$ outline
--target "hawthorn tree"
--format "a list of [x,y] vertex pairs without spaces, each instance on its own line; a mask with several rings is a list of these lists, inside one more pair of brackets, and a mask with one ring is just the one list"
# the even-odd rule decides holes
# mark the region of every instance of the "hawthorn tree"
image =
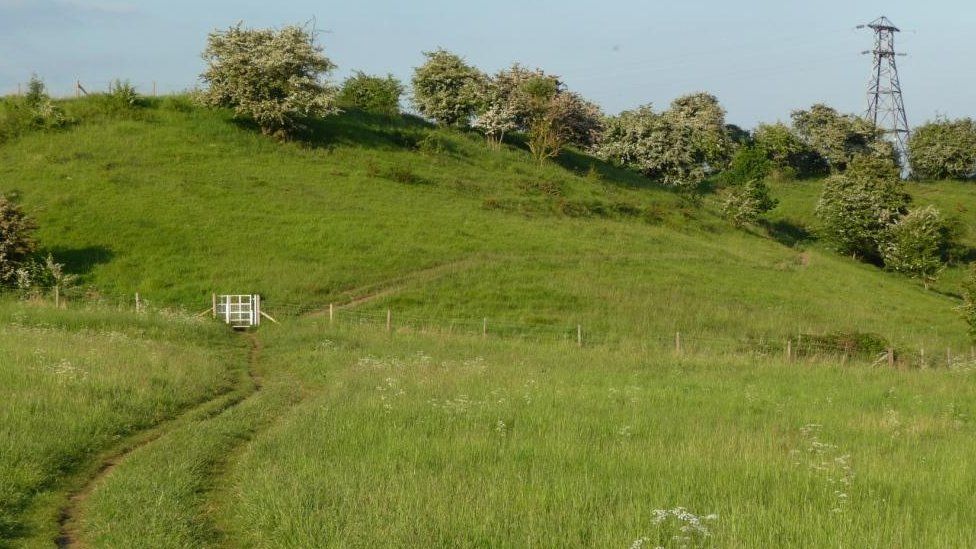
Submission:
[[471,125],[482,132],[490,145],[494,148],[498,148],[504,140],[506,134],[518,128],[516,121],[515,113],[510,104],[496,96],[492,96],[486,100]]
[[9,198],[0,193],[0,286],[5,286],[15,282],[16,270],[35,250],[35,242],[32,235],[37,226],[23,212],[18,205]]
[[566,144],[574,144],[584,148],[590,147],[598,140],[602,127],[602,114],[597,106],[577,94],[566,89],[558,77],[547,74],[540,69],[531,70],[516,64],[484,80],[481,104],[473,125],[484,132],[489,142],[495,145],[499,144],[507,132],[520,131],[527,135],[529,148],[534,158],[540,162],[557,155]]
[[969,118],[950,120],[943,118],[925,124],[915,128],[908,143],[908,153],[912,169],[915,175],[922,178],[941,179],[949,178],[960,179],[972,176],[976,171],[976,122]]
[[709,172],[722,168],[727,163],[731,147],[724,121],[724,112],[714,97],[706,94],[696,94],[676,99],[668,110],[656,113],[650,104],[631,111],[626,111],[607,120],[600,142],[594,149],[597,154],[610,162],[637,170],[646,176],[681,191],[695,193]]
[[753,224],[760,220],[762,215],[770,211],[777,206],[778,201],[770,196],[770,188],[762,179],[754,179],[732,190],[729,194],[723,206],[723,212],[731,224],[735,227],[741,227],[748,224]]
[[829,171],[829,167],[821,156],[802,140],[796,134],[790,127],[782,123],[778,122],[773,124],[759,124],[753,132],[754,147],[764,152],[765,156],[771,161],[777,170],[788,172],[789,176],[804,177],[823,174]]
[[470,123],[479,105],[482,87],[485,77],[479,70],[469,65],[459,56],[442,49],[431,52],[423,52],[427,62],[415,69],[412,81],[413,89],[413,104],[421,114],[444,126],[465,126]]
[[886,242],[888,227],[906,213],[910,199],[899,176],[899,169],[889,160],[871,156],[858,155],[853,158],[846,173],[833,175],[826,180],[815,211],[824,234],[840,252],[880,264],[882,260],[881,246]]
[[346,79],[341,88],[337,97],[337,102],[340,106],[354,108],[367,112],[392,116],[398,114],[400,109],[400,99],[404,91],[404,85],[391,74],[384,77],[368,75],[358,70],[354,75]]
[[733,150],[733,144],[726,127],[724,110],[715,96],[707,93],[696,93],[677,98],[671,104],[669,111],[681,124],[691,129],[694,145],[705,162],[714,170],[722,169],[729,163]]
[[315,42],[314,34],[310,29],[299,26],[287,26],[281,29],[248,29],[239,24],[226,30],[210,32],[203,56],[208,68],[201,77],[209,85],[200,97],[202,102],[209,106],[234,108],[236,116],[252,118],[264,133],[284,137],[304,128],[307,119],[324,116],[338,112],[335,103],[336,90],[323,79],[336,67]]
[[824,158],[834,172],[844,171],[849,163],[855,155],[872,155],[887,158],[897,162],[897,158],[893,146],[882,138],[882,132],[866,119],[853,115],[838,113],[835,109],[823,104],[816,104],[807,110],[797,110],[792,113],[793,128],[800,139]]
[[976,340],[976,263],[969,264],[969,273],[962,285],[963,303],[958,309],[969,328],[969,333],[970,337]]
[[934,281],[944,267],[944,262],[951,240],[951,231],[938,209],[930,205],[920,209],[913,210],[895,221],[887,228],[886,241],[882,248],[882,257],[886,268],[921,280],[927,289],[930,283]]

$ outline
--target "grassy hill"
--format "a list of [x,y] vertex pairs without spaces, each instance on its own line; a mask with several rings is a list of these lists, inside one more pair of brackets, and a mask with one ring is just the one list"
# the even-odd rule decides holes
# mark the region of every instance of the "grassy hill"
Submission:
[[[95,98],[64,102],[78,123],[63,131],[29,134],[0,146],[0,191],[16,191],[40,227],[40,245],[82,276],[88,292],[60,311],[45,303],[0,303],[0,547],[95,546],[99,547],[594,546],[673,546],[692,513],[703,520],[683,546],[973,546],[974,386],[970,342],[954,310],[960,269],[952,269],[932,292],[903,277],[837,255],[817,241],[813,213],[818,181],[776,185],[780,205],[765,228],[733,231],[718,215],[715,195],[699,205],[576,151],[540,167],[518,145],[492,151],[478,136],[433,128],[413,118],[387,119],[349,113],[316,124],[302,140],[284,144],[262,136],[226,112],[201,110],[174,96],[131,111],[106,110]],[[260,292],[279,321],[239,337],[193,314],[207,307],[211,292]],[[872,332],[891,339],[903,361],[894,369],[819,353],[815,336],[833,331]],[[912,187],[918,202],[933,202],[967,221],[973,194],[964,184],[929,183]],[[147,313],[117,310],[137,292],[148,302]],[[327,318],[328,303],[340,304],[335,323]],[[785,344],[800,355],[786,361]],[[392,309],[393,331],[382,327]],[[582,325],[584,345],[572,343]]]
[[[953,311],[954,299],[816,247],[796,250],[764,234],[731,230],[707,207],[699,208],[641,178],[578,153],[566,153],[557,163],[539,167],[517,146],[494,152],[478,137],[432,128],[414,119],[345,114],[317,124],[302,141],[281,144],[231,120],[229,113],[200,110],[178,97],[157,101],[145,109],[104,113],[93,100],[68,101],[64,107],[82,122],[64,132],[31,134],[0,148],[0,187],[19,192],[26,208],[41,223],[40,242],[108,299],[124,299],[137,291],[154,304],[204,309],[212,292],[260,292],[269,311],[288,315],[356,300],[360,314],[382,316],[391,307],[399,319],[480,330],[484,317],[495,330],[535,329],[568,338],[581,323],[590,337],[598,341],[672,340],[676,331],[689,338],[782,339],[797,334],[845,330],[880,333],[904,347],[968,347],[964,327]],[[773,218],[807,220],[813,184],[797,183]]]

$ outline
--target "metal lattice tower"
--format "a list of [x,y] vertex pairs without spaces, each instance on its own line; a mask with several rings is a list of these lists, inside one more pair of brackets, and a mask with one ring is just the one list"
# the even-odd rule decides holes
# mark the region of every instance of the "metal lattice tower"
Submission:
[[857,29],[870,28],[875,32],[875,49],[862,52],[864,54],[872,54],[874,61],[871,80],[868,87],[868,105],[866,117],[894,141],[900,155],[905,159],[908,139],[910,132],[904,105],[899,77],[895,58],[906,54],[896,53],[894,41],[895,33],[901,32],[887,17],[883,16],[865,25],[859,25]]

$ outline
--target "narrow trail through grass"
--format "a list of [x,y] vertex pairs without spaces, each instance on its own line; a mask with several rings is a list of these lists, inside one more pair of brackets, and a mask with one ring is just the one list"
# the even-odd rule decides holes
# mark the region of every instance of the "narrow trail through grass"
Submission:
[[[132,454],[157,441],[168,433],[189,422],[200,421],[216,416],[240,403],[260,388],[259,379],[255,376],[252,366],[242,371],[241,379],[235,388],[189,408],[179,415],[147,430],[136,433],[97,460],[97,465],[84,477],[86,480],[79,482],[76,489],[69,491],[66,505],[61,511],[59,519],[59,535],[55,542],[58,547],[75,547],[84,546],[80,542],[79,524],[82,518],[81,511],[94,491],[101,484]],[[252,346],[248,363],[253,363],[255,355],[260,351],[260,345],[256,338],[252,338]]]
[[[382,299],[393,296],[410,285],[422,282],[431,282],[447,276],[455,275],[461,272],[469,270],[488,261],[487,258],[473,257],[450,262],[411,272],[379,282],[346,290],[340,293],[338,301],[334,304],[336,310],[350,309]],[[328,306],[311,312],[308,316],[320,316],[328,314]]]
[[266,380],[261,365],[261,340],[254,334],[247,334],[251,347],[248,363],[249,391],[240,398],[215,412],[180,424],[149,443],[136,448],[94,485],[80,505],[77,523],[79,546],[116,547],[148,546],[157,547],[199,547],[226,544],[224,529],[220,527],[214,517],[221,488],[220,477],[234,453],[302,398],[298,384],[276,374],[273,380]]

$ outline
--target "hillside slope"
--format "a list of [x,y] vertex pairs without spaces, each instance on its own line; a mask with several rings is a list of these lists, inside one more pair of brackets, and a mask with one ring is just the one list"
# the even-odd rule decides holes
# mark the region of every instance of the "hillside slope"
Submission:
[[567,337],[580,323],[593,340],[645,342],[671,340],[677,330],[690,338],[766,339],[837,330],[878,332],[903,347],[969,346],[952,297],[924,291],[911,281],[815,248],[801,252],[764,235],[732,230],[707,208],[698,208],[640,178],[576,153],[568,153],[556,164],[539,167],[517,146],[491,151],[478,136],[433,129],[414,119],[390,120],[346,113],[319,124],[303,142],[279,143],[231,120],[229,113],[199,110],[174,97],[129,113],[102,114],[84,100],[65,103],[82,121],[65,132],[32,134],[0,147],[0,189],[18,191],[27,210],[40,222],[39,241],[111,301],[138,291],[152,303],[205,309],[211,292],[261,292],[268,310],[279,314],[302,313],[357,299],[359,313],[381,315],[391,307],[399,319],[481,327],[484,317],[496,329],[536,329]]

